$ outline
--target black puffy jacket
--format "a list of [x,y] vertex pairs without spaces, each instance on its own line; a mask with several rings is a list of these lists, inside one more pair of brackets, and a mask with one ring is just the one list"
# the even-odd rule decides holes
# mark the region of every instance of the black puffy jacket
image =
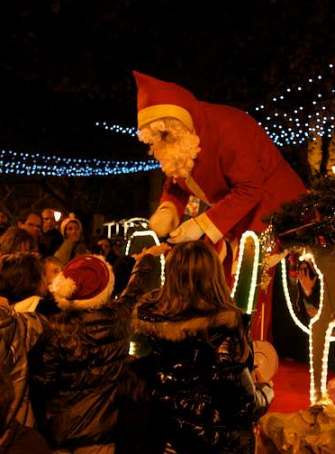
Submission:
[[[113,431],[117,418],[118,411],[116,397],[128,357],[131,329],[131,315],[134,305],[142,294],[150,288],[151,272],[155,263],[153,256],[146,255],[136,267],[131,281],[124,294],[119,300],[106,302],[105,306],[89,310],[63,311],[52,319],[53,323],[67,324],[68,330],[68,345],[59,345],[59,330],[51,331],[48,340],[35,351],[31,359],[32,381],[31,379],[32,399],[36,416],[40,429],[54,446],[70,448],[95,444],[107,444],[114,441]],[[71,333],[79,335],[79,343],[71,345]]]
[[213,316],[201,316],[192,312],[170,319],[156,313],[152,304],[144,304],[138,308],[134,324],[136,333],[149,339],[152,350],[148,357],[138,359],[138,368],[146,375],[158,413],[164,417],[159,426],[164,430],[158,435],[170,443],[179,454],[220,454],[224,453],[247,454],[254,452],[253,423],[266,412],[268,406],[273,397],[272,388],[266,384],[254,386],[247,363],[240,363],[236,358],[237,340],[236,341],[238,319],[235,312],[220,312]]

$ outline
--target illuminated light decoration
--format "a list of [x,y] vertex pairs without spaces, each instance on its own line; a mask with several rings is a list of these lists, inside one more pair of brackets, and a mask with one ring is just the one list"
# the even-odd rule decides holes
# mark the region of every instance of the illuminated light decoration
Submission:
[[103,122],[96,122],[95,125],[96,126],[104,129],[110,131],[122,134],[128,134],[132,137],[137,137],[138,133],[138,132],[137,128],[133,127],[123,127],[117,124],[109,124],[105,121]]
[[[331,139],[334,127],[332,123],[332,116],[323,121],[324,128],[316,129],[311,125],[303,121],[304,127],[300,129],[301,118],[296,117],[304,111],[304,107],[300,106],[296,106],[291,113],[280,111],[275,112],[272,117],[268,115],[258,123],[262,124],[267,133],[273,141],[278,146],[303,144],[308,139],[316,140],[318,136],[322,137],[326,135]],[[321,112],[324,114],[327,108],[322,100],[324,99],[326,94],[324,90],[326,89],[331,99],[335,90],[334,86],[329,86],[323,82],[322,92],[316,93],[310,105],[318,109],[317,115]],[[306,86],[311,86],[319,83],[327,77],[333,80],[333,64],[328,64],[328,70],[329,74],[319,74],[316,78],[307,78]],[[286,98],[282,95],[277,95],[270,100],[274,105],[271,109],[275,108],[276,110],[280,109],[280,101]],[[295,89],[287,87],[286,92],[291,94],[298,93],[301,95],[304,87],[300,86]],[[254,111],[259,113],[262,107],[264,110],[264,104],[254,107]],[[282,121],[281,129],[279,128],[278,121]],[[308,115],[308,119],[312,119],[312,115]],[[276,122],[273,124],[274,117],[276,117]],[[263,111],[266,112],[270,106]],[[332,109],[335,107],[332,103]]]
[[133,356],[136,355],[137,350],[136,345],[136,343],[131,341],[129,347],[129,352],[128,350],[129,355]]
[[[294,107],[291,113],[283,112],[276,112],[272,115],[276,118],[276,123],[273,124],[273,118],[268,115],[258,121],[259,125],[263,126],[267,133],[276,145],[281,146],[302,144],[308,139],[316,140],[316,136],[322,137],[326,135],[331,138],[334,126],[331,122],[333,117],[323,120],[324,128],[316,128],[303,121],[304,126],[300,128],[302,120],[297,115],[301,114],[305,109],[302,105]],[[105,121],[103,122],[96,122],[95,125],[105,130],[123,134],[128,134],[133,137],[138,136],[138,130],[134,127],[123,127],[118,124],[110,124]],[[324,97],[324,93],[317,93],[311,103],[314,108],[319,104],[319,111],[326,111],[326,106],[320,104]],[[325,79],[326,76],[320,74],[316,77],[307,79],[305,84],[309,87],[316,84]],[[275,103],[276,109],[280,109],[280,101],[287,98],[282,94],[274,97],[269,101]],[[292,94],[297,93],[301,94],[303,91],[303,86],[299,86],[295,89],[287,87],[286,92]],[[266,107],[263,103],[253,108],[255,112],[266,112]],[[328,89],[329,93],[335,93],[335,86]],[[327,70],[332,71],[335,65],[329,64]],[[312,119],[312,115],[308,115],[308,119]],[[283,121],[283,124],[278,124],[278,121]],[[322,87],[324,89],[326,85],[324,83]],[[319,115],[318,111],[315,115]]]
[[139,217],[136,217],[123,221],[124,234],[125,238],[127,234],[129,228],[134,227],[140,227],[146,229],[148,229],[149,225],[149,221],[145,218]]
[[322,362],[321,390],[322,398],[323,399],[327,402],[329,398],[327,390],[327,386],[328,366],[328,360],[329,356],[330,342],[335,339],[334,338],[331,334],[335,326],[335,321],[334,321],[330,323],[326,332],[326,337],[324,347]]
[[[309,348],[310,370],[310,401],[313,406],[316,402],[316,398],[315,379],[313,363],[313,350],[312,329],[312,325],[317,321],[318,321],[322,312],[324,300],[324,276],[317,266],[313,254],[304,252],[299,258],[300,261],[306,260],[311,261],[320,281],[320,302],[318,311],[314,317],[312,318],[308,327],[306,326],[299,320],[294,311],[288,288],[287,277],[286,259],[284,257],[281,261],[282,279],[283,288],[286,301],[290,314],[296,325],[306,333],[309,337]],[[331,325],[335,322],[331,322],[327,331],[323,352],[321,384],[322,384],[321,391],[323,397],[327,397],[326,385],[327,381],[328,365],[329,343],[335,340],[335,337],[331,335],[332,330]]]
[[254,304],[257,285],[257,281],[259,269],[260,259],[260,242],[258,237],[256,233],[252,231],[245,231],[242,236],[239,245],[239,252],[236,275],[235,278],[233,288],[231,293],[231,297],[234,298],[236,294],[237,289],[240,282],[241,272],[245,249],[247,240],[252,238],[255,247],[252,268],[251,280],[249,290],[246,312],[249,314],[252,312]]
[[[146,230],[144,231],[137,231],[133,232],[130,238],[127,243],[125,254],[125,255],[129,255],[130,248],[131,244],[133,238],[137,237],[150,236],[153,238],[154,242],[157,246],[161,244],[157,235],[154,231],[150,230]],[[161,273],[160,275],[161,285],[163,285],[165,281],[165,258],[164,254],[161,254],[160,257]]]
[[62,213],[58,211],[54,211],[54,213],[55,221],[57,222],[61,219]]
[[155,160],[139,161],[115,161],[98,159],[66,158],[55,156],[47,156],[37,153],[31,154],[9,150],[0,150],[0,174],[35,176],[52,176],[57,177],[61,176],[74,177],[80,177],[103,176],[127,174],[145,172],[160,168],[159,162]]
[[[335,126],[330,123],[331,118],[323,123],[328,127],[323,130],[315,130],[312,125],[308,125],[308,123],[304,123],[304,129],[300,128],[301,119],[295,116],[306,109],[302,106],[296,106],[291,113],[283,112],[275,112],[276,121],[280,121],[283,116],[286,120],[284,125],[272,124],[272,117],[268,115],[257,123],[263,126],[267,133],[276,145],[280,146],[301,144],[309,138],[315,141],[316,139],[315,135],[322,137],[326,134],[332,138],[332,130]],[[105,130],[123,134],[128,134],[132,137],[136,137],[139,133],[136,127],[123,127],[118,124],[110,124],[105,121],[95,123],[96,126]],[[309,86],[318,83],[326,77],[320,74],[314,78],[308,78],[306,84]],[[274,103],[279,110],[279,102],[287,98],[282,94],[273,97],[270,102]],[[311,102],[311,106],[317,106],[324,96],[322,93],[317,93],[315,97]],[[286,88],[286,93],[294,94],[296,92],[300,93],[304,90],[302,86],[298,86],[296,89],[290,88]],[[253,108],[255,112],[266,111],[266,107],[263,103]],[[319,106],[320,111],[327,110],[323,104]],[[332,63],[327,66],[329,71],[335,67]],[[335,87],[331,87],[328,93],[335,93]],[[312,115],[308,115],[308,119],[312,119]]]

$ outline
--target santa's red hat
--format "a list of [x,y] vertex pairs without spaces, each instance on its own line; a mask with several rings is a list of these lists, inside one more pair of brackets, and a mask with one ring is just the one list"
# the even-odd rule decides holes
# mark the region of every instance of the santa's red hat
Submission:
[[138,90],[138,129],[146,124],[164,117],[171,117],[179,119],[192,132],[199,118],[199,102],[192,93],[176,84],[162,81],[153,77],[134,71],[133,70]]
[[71,261],[64,267],[62,271],[54,280],[50,287],[50,289],[59,307],[66,310],[76,310],[95,309],[99,308],[107,303],[114,288],[114,274],[111,266],[105,260],[102,256],[84,255],[76,258]]

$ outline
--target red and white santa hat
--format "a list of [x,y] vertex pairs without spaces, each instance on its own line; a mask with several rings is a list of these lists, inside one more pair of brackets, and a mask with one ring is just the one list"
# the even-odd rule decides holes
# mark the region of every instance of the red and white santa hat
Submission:
[[75,215],[74,213],[70,213],[67,218],[64,219],[61,224],[60,229],[62,235],[64,236],[67,225],[71,222],[73,222],[77,224],[82,232],[83,230],[82,225],[79,219],[75,217]]
[[172,117],[179,120],[192,132],[200,117],[199,102],[191,92],[176,84],[163,81],[136,71],[133,71],[138,90],[137,104],[138,110],[138,126],[139,130],[144,125],[163,117]]
[[64,267],[62,271],[54,280],[50,287],[50,291],[54,296],[59,308],[66,310],[75,310],[98,309],[107,303],[114,287],[115,278],[112,268],[105,260],[102,256],[82,255],[72,260]]

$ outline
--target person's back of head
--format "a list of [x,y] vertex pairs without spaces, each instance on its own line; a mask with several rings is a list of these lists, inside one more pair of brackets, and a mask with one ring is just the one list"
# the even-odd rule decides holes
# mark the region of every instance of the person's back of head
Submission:
[[9,227],[6,231],[2,236],[0,240],[0,255],[9,254],[19,252],[32,252],[37,251],[37,244],[34,237],[27,231],[23,229],[16,227]]
[[161,296],[158,306],[165,314],[174,315],[181,313],[191,308],[196,310],[205,314],[215,313],[220,310],[236,308],[226,283],[222,264],[219,259],[214,249],[201,240],[182,243],[174,247],[168,256],[166,263],[166,279],[161,292]]
[[45,289],[43,277],[43,270],[42,265],[38,257],[34,254],[22,252],[5,255],[1,257],[0,268],[0,295],[8,299],[11,305],[26,298],[37,295],[42,296]]

